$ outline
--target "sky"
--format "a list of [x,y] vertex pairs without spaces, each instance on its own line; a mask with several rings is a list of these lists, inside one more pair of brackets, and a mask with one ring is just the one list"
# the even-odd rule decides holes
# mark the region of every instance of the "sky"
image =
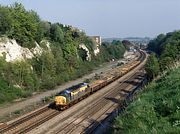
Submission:
[[180,0],[0,0],[0,5],[7,5],[15,3],[13,2],[18,2],[23,4],[27,10],[32,9],[38,13],[42,20],[46,20],[52,22],[59,22],[63,24],[68,24],[83,30],[89,35],[99,35],[105,38],[116,37],[120,38],[127,37],[154,37],[161,33],[165,33],[180,29]]

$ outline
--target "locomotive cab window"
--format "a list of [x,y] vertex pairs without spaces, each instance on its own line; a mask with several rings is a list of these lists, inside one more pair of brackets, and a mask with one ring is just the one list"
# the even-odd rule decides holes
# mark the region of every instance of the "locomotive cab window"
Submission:
[[56,96],[61,96],[68,97],[69,95],[70,94],[65,91],[63,91],[61,92]]

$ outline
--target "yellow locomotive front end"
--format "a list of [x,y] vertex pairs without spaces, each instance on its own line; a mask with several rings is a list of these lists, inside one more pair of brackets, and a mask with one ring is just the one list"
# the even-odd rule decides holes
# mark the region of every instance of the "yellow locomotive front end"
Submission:
[[66,97],[62,96],[56,96],[55,99],[55,105],[58,106],[66,106],[67,104],[67,102]]

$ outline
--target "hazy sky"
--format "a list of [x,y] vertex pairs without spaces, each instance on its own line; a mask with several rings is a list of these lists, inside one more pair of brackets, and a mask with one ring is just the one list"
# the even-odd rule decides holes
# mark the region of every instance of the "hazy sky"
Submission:
[[120,37],[139,36],[143,37],[147,36],[149,37],[153,37],[160,33],[170,32],[175,30],[180,29],[180,0],[0,0],[0,4],[5,5],[11,4],[15,2],[19,2],[23,4],[27,10],[32,9],[36,11],[40,15],[41,19],[46,20],[53,22],[59,22],[65,24],[69,24],[84,30],[89,35],[100,35],[103,37]]

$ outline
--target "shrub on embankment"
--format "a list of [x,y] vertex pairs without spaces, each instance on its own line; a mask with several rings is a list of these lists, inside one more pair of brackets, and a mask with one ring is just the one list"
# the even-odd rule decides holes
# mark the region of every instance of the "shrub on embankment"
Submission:
[[150,79],[151,80],[155,79],[139,94],[136,98],[119,117],[115,120],[114,125],[113,133],[117,133],[130,134],[134,133],[141,134],[161,134],[165,133],[172,134],[179,134],[180,130],[180,68],[176,69],[178,66],[180,59],[180,31],[177,31],[169,33],[165,35],[161,34],[158,36],[148,44],[148,48],[152,53],[148,58],[145,68]]
[[151,79],[155,78],[157,75],[162,74],[162,73],[167,71],[176,66],[176,63],[180,62],[180,31],[174,31],[176,32],[172,32],[165,34],[167,35],[162,34],[158,35],[153,41],[152,39],[148,45],[148,51],[149,49],[152,53],[153,52],[149,57],[147,61],[147,63],[145,67],[148,74],[150,78]]
[[115,133],[130,134],[134,133],[137,134],[179,134],[180,130],[180,68],[168,73],[160,79],[149,84],[136,98],[128,107],[115,121],[113,126],[114,128],[112,133],[117,134]]

